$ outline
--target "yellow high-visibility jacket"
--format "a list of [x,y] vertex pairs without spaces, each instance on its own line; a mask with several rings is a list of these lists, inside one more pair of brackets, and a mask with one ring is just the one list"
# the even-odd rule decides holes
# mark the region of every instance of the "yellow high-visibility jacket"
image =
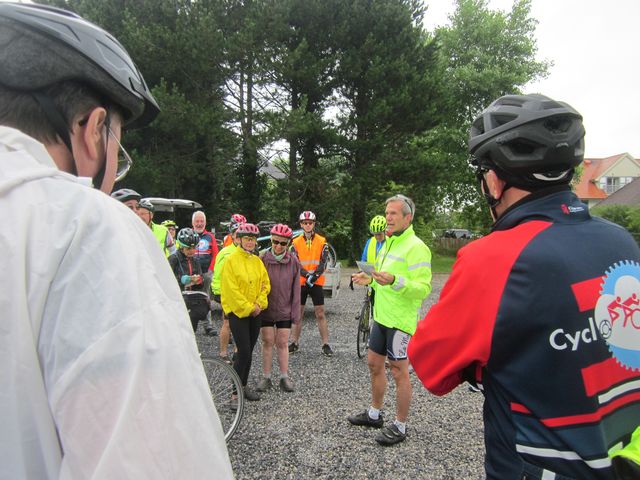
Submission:
[[221,279],[221,302],[223,310],[226,314],[232,313],[241,318],[249,317],[256,304],[263,310],[268,306],[267,297],[270,291],[270,283],[267,271],[259,257],[240,248],[238,248],[227,257],[224,264],[224,273]]

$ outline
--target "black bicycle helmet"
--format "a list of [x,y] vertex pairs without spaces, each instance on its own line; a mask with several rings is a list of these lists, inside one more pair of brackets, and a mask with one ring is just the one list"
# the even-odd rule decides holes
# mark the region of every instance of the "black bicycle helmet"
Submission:
[[194,247],[198,246],[199,240],[199,235],[191,228],[182,228],[178,233],[176,239],[178,246],[183,248]]
[[582,123],[582,116],[569,105],[538,94],[530,95],[509,95],[498,98],[475,119],[470,130],[469,151],[472,155],[471,162],[474,166],[492,168],[511,185],[523,188],[538,188],[543,186],[567,183],[571,180],[574,168],[582,162],[584,155],[584,140],[585,130]]
[[123,203],[129,200],[140,200],[142,196],[132,189],[124,189],[120,189],[111,193],[111,197]]
[[150,123],[159,112],[159,107],[150,92],[141,74],[125,49],[113,36],[95,25],[68,11],[44,5],[0,2],[0,84],[15,90],[35,92],[62,81],[75,80],[89,85],[123,110],[125,124],[139,127]]

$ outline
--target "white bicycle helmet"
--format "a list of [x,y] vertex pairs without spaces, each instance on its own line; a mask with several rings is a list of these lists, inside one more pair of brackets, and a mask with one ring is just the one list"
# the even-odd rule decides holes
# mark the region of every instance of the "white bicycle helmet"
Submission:
[[307,220],[305,221],[316,221],[316,215],[311,211],[304,211],[300,214],[299,219],[300,222]]

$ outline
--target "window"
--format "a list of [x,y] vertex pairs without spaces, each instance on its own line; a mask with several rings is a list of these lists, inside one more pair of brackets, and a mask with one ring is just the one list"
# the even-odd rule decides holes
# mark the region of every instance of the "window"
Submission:
[[599,186],[608,196],[633,181],[635,177],[628,177],[602,177],[599,181]]

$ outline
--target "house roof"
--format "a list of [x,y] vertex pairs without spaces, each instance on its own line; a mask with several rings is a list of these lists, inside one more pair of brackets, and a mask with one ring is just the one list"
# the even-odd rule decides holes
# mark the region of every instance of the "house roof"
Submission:
[[627,155],[625,152],[620,154],[604,158],[593,158],[589,159],[585,158],[583,162],[583,170],[579,182],[575,185],[574,190],[577,196],[581,199],[606,199],[607,195],[597,184],[598,179],[610,168],[616,164],[619,160]]
[[259,168],[259,171],[267,175],[275,180],[281,180],[286,178],[288,176],[281,169],[271,163],[271,162],[267,161],[266,163]]
[[597,204],[597,206],[622,205],[640,205],[640,177],[635,179],[623,187],[619,189]]

